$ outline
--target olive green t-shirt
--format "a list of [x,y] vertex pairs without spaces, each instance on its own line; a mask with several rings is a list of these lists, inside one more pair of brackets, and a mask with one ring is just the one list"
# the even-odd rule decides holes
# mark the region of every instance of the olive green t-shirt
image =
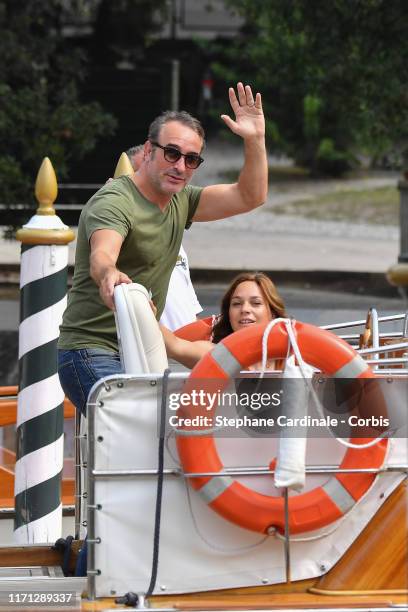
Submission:
[[86,204],[81,214],[78,229],[73,285],[68,297],[68,302],[60,329],[59,349],[77,349],[89,347],[98,347],[117,351],[118,347],[114,315],[103,303],[99,295],[99,289],[90,276],[89,262],[91,234],[98,229],[114,229],[124,238],[117,264],[118,269],[126,274],[135,282],[139,283],[152,292],[152,298],[157,308],[158,319],[164,308],[169,280],[177,259],[184,229],[189,227],[197,207],[202,189],[197,187],[188,186],[179,193],[174,195],[164,211],[143,196],[129,177],[123,176],[104,185]]

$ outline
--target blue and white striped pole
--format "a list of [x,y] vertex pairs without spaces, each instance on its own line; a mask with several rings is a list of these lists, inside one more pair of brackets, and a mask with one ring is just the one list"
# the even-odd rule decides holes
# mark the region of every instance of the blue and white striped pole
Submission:
[[57,195],[57,183],[55,173],[49,159],[45,157],[38,173],[35,192],[39,205],[35,215],[15,235],[21,242],[19,354],[19,387],[17,417],[17,447],[15,473],[15,540],[19,543],[32,543],[53,542],[61,536],[62,517],[61,484],[63,461],[63,408],[64,394],[60,385],[57,370],[57,342],[62,315],[66,305],[68,252],[68,243],[74,239],[74,233],[56,216],[53,204]]

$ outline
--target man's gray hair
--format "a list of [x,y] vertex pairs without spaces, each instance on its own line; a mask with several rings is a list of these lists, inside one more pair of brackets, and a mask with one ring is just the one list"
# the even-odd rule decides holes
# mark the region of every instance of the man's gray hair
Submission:
[[164,111],[164,112],[153,120],[149,127],[148,134],[148,139],[151,141],[157,142],[162,128],[166,123],[174,121],[178,122],[188,127],[198,134],[203,141],[203,145],[204,147],[205,133],[200,121],[185,111],[169,111]]
[[126,153],[130,159],[136,154],[143,150],[145,145],[141,144],[129,148],[126,152]]

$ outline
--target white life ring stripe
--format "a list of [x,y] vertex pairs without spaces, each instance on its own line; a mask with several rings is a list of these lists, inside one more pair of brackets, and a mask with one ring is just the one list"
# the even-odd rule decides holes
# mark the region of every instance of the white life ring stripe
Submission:
[[341,483],[340,481],[335,478],[331,478],[326,484],[322,486],[323,489],[330,498],[336,505],[341,511],[344,514],[350,510],[355,504],[356,500],[352,497]]
[[333,373],[333,377],[338,378],[357,378],[359,375],[368,370],[368,364],[364,361],[360,355],[355,355],[353,359],[348,363],[341,367],[340,369]]
[[203,500],[208,504],[212,502],[216,499],[230,487],[234,482],[232,478],[228,476],[213,477],[198,491]]
[[241,369],[241,365],[239,361],[234,357],[227,347],[220,343],[215,346],[216,347],[212,350],[211,355],[214,360],[224,371],[229,377],[232,377],[239,373]]

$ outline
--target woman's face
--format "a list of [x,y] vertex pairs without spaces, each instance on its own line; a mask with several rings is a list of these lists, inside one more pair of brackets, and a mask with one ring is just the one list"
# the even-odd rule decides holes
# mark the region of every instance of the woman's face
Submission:
[[274,317],[271,312],[269,305],[267,304],[260,288],[255,281],[242,281],[236,288],[231,298],[229,310],[229,317],[231,326],[234,331],[256,324],[266,324]]

